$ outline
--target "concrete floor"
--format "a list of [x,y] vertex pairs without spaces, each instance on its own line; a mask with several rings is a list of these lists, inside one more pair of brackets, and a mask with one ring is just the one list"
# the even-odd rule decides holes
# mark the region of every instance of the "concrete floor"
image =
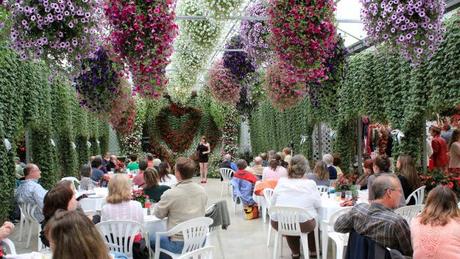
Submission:
[[[220,230],[224,253],[226,259],[247,259],[245,258],[258,259],[273,258],[273,230],[272,233],[272,238],[270,247],[266,247],[268,222],[264,224],[261,218],[253,220],[245,220],[241,206],[238,206],[236,216],[233,210],[233,204],[229,195],[225,191],[223,197],[227,202],[229,209],[231,220],[231,224],[227,230]],[[37,251],[37,235],[35,230],[32,235],[31,244],[30,248],[26,248],[26,240],[25,236],[21,242],[18,241],[19,233],[19,227],[18,224],[11,238],[16,247],[17,253],[27,253],[33,251]],[[208,203],[211,204],[222,199],[220,198],[221,188],[221,183],[219,179],[209,179],[207,184],[202,185],[206,190],[208,194]],[[282,258],[291,258],[291,253],[284,238],[283,240],[283,249]],[[211,242],[216,248],[214,252],[214,258],[222,258],[218,247],[218,243],[216,239],[212,237]],[[333,258],[330,249],[328,253],[328,258]],[[200,179],[195,179],[198,183]]]

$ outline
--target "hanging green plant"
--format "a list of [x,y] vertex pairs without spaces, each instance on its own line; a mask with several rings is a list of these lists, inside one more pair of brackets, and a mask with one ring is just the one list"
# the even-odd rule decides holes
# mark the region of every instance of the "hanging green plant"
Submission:
[[236,11],[243,2],[242,0],[204,0],[204,6],[211,11],[212,15],[216,18],[223,18],[227,17],[232,14],[232,12]]

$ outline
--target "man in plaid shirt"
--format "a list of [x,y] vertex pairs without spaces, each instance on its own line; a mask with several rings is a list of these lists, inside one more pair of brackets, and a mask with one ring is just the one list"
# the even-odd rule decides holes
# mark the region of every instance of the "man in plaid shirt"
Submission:
[[358,204],[348,213],[338,218],[334,226],[335,231],[343,233],[348,233],[354,230],[359,234],[367,237],[373,240],[383,246],[400,251],[403,255],[412,256],[413,252],[411,242],[410,229],[408,224],[404,218],[392,211],[399,206],[403,191],[397,177],[393,174],[382,174],[375,179],[370,191],[375,193],[375,200],[371,201],[371,204]]

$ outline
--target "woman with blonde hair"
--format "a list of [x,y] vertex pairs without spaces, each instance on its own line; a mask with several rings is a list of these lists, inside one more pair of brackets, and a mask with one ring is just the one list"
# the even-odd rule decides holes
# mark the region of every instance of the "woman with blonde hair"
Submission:
[[328,186],[330,185],[329,175],[329,171],[327,170],[326,165],[324,162],[320,160],[321,161],[317,161],[314,168],[313,173],[309,173],[306,177],[309,179],[314,181],[317,185]]
[[53,256],[52,259],[72,259],[76,258],[83,259],[92,259],[96,258],[101,259],[110,259],[109,251],[101,235],[91,220],[82,213],[77,211],[58,210],[46,225],[45,230],[47,238],[50,242]]
[[[410,194],[415,190],[421,186],[421,184],[418,173],[416,169],[414,159],[409,155],[400,155],[397,161],[396,166],[398,170],[397,174],[401,184],[404,194],[406,200]],[[407,205],[415,205],[415,200],[411,199]]]
[[132,195],[131,186],[127,175],[121,174],[115,174],[113,178],[109,181],[108,189],[109,193],[106,199],[107,204],[103,206],[101,214],[101,221],[116,220],[129,220],[136,221],[142,224],[144,220],[143,208],[139,202],[131,200]]
[[411,234],[413,250],[414,250],[413,258],[418,259],[436,259],[459,258],[460,252],[460,210],[458,207],[456,194],[452,190],[445,186],[438,186],[430,191],[424,208],[420,215],[412,220],[411,225]]

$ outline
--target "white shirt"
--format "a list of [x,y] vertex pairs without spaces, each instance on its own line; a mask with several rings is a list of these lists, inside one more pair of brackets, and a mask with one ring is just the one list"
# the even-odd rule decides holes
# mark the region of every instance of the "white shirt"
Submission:
[[320,192],[317,189],[316,183],[312,180],[301,178],[302,179],[288,178],[280,178],[274,190],[272,199],[271,204],[275,206],[279,206],[296,207],[306,209],[311,217],[317,218],[318,214],[318,210],[321,204]]
[[164,181],[162,180],[161,179],[159,184],[162,185],[168,186],[171,187],[175,186],[177,184],[177,180],[175,176],[175,175],[170,174],[165,177],[167,179]]
[[140,202],[131,200],[116,204],[112,204],[108,203],[103,206],[101,213],[101,221],[116,220],[129,220],[138,222],[143,224],[144,220],[144,216],[143,209]]

